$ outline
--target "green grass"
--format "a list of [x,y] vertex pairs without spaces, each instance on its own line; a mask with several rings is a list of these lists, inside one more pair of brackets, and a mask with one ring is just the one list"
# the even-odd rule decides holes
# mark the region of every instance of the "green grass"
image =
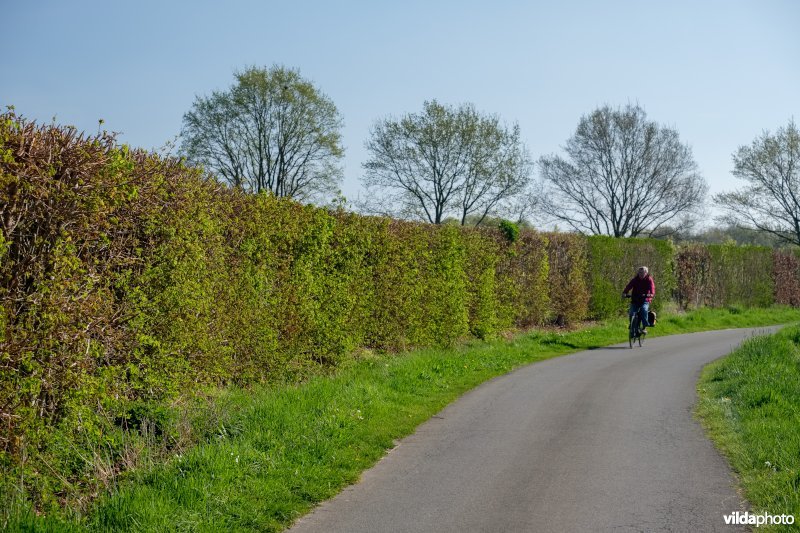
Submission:
[[[532,332],[507,341],[475,342],[451,350],[423,350],[400,355],[365,355],[328,376],[318,376],[301,385],[266,386],[219,391],[208,405],[206,439],[182,454],[121,476],[113,493],[99,497],[89,512],[80,517],[36,516],[22,503],[0,512],[0,525],[13,530],[228,531],[280,531],[319,502],[332,497],[383,456],[394,443],[466,391],[484,381],[525,364],[584,349],[626,341],[626,319],[620,319],[569,332]],[[661,320],[652,335],[800,321],[800,310],[781,308],[744,310],[732,308],[714,311],[702,310]]]
[[[697,412],[715,442],[727,457],[737,473],[746,496],[757,513],[766,512],[773,515],[791,514],[800,522],[800,327],[794,326],[785,329],[774,335],[753,338],[729,356],[713,363],[704,369],[698,388],[700,399]],[[760,527],[759,531],[800,530],[800,524],[795,524],[794,528],[787,526]]]

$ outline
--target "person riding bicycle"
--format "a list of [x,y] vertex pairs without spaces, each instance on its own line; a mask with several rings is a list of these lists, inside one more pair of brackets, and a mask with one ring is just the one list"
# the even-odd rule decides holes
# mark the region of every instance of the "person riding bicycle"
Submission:
[[649,274],[649,270],[645,265],[638,268],[637,273],[625,287],[622,294],[624,298],[631,291],[631,304],[629,308],[629,318],[638,313],[642,327],[640,333],[645,335],[647,332],[646,327],[649,323],[648,316],[650,303],[655,295],[655,283],[653,279]]

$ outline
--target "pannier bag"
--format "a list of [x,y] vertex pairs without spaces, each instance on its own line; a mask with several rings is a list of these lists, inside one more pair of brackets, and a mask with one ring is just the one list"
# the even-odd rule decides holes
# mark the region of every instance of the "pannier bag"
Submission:
[[657,320],[657,316],[655,312],[653,311],[649,311],[648,314],[648,318],[649,326],[652,327],[656,325]]

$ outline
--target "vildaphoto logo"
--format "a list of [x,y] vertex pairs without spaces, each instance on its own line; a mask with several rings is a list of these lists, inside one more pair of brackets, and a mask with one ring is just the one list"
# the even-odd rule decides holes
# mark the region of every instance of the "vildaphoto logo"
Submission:
[[757,527],[764,525],[793,525],[795,522],[795,517],[792,515],[772,515],[767,513],[757,514],[746,512],[737,512],[728,515],[724,515],[725,525],[754,525]]

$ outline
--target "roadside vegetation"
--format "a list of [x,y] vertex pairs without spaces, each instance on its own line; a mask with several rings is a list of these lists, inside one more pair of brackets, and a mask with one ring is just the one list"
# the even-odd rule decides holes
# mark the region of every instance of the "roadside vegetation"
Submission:
[[[723,452],[738,475],[746,497],[752,505],[752,512],[775,515],[790,514],[800,521],[800,327],[794,326],[782,330],[775,335],[756,337],[749,340],[729,356],[713,363],[704,370],[698,388],[700,399],[697,411],[715,443]],[[759,530],[776,531],[787,526],[762,526]]]
[[[6,510],[0,525],[10,530],[209,531],[279,531],[316,505],[357,480],[361,472],[375,463],[394,443],[469,389],[490,378],[506,373],[519,366],[572,352],[624,341],[627,322],[618,318],[572,330],[534,331],[505,340],[475,341],[453,348],[419,350],[398,356],[365,352],[326,375],[318,375],[301,384],[265,385],[211,391],[190,405],[148,408],[159,420],[122,445],[140,456],[139,467],[109,479],[110,493],[101,496],[81,514],[67,512],[38,517],[22,499]],[[753,309],[730,307],[669,314],[652,330],[652,336],[715,329],[796,322],[800,319],[800,310],[784,307]],[[190,434],[197,440],[176,453],[158,449],[168,435]]]
[[[625,313],[619,293],[638,265],[648,265],[659,287],[654,310],[728,309],[693,312],[673,324],[662,322],[661,333],[744,325],[745,315],[768,324],[787,320],[735,310],[800,304],[800,253],[797,248],[682,243],[645,237],[654,227],[612,232],[637,238],[535,231],[506,220],[491,227],[465,227],[502,214],[490,206],[510,204],[504,194],[523,182],[529,159],[516,131],[467,105],[456,122],[475,119],[506,149],[506,162],[461,158],[470,169],[456,211],[443,208],[432,224],[347,213],[344,200],[327,207],[300,204],[338,181],[340,117],[330,101],[295,72],[277,67],[245,71],[227,97],[220,93],[196,101],[197,122],[186,116],[184,140],[197,133],[196,141],[182,146],[189,161],[200,163],[220,145],[203,142],[234,114],[257,128],[250,133],[271,136],[241,99],[279,103],[283,119],[294,123],[295,104],[327,116],[324,139],[305,139],[311,166],[279,165],[273,173],[243,174],[244,167],[263,168],[234,157],[227,179],[222,169],[191,167],[183,160],[121,145],[112,133],[88,135],[68,126],[38,125],[17,115],[11,107],[0,115],[0,525],[66,520],[99,527],[162,528],[155,520],[174,520],[163,528],[277,528],[371,464],[395,435],[411,431],[355,406],[355,420],[377,419],[390,433],[378,431],[374,448],[353,436],[341,413],[329,413],[327,405],[351,405],[323,395],[316,403],[302,393],[290,400],[309,409],[275,415],[278,399],[249,404],[333,378],[341,389],[371,364],[395,365],[414,349],[441,349],[470,379],[445,378],[441,395],[396,399],[412,411],[409,429],[475,383],[519,364],[615,340],[600,333],[536,334],[512,342],[525,352],[503,355],[498,339],[536,328],[574,328],[583,322],[613,320]],[[247,472],[214,470],[200,454],[238,445],[261,452]],[[304,452],[309,432],[327,415],[342,434],[342,447]],[[441,384],[436,362],[400,379]],[[503,163],[511,189],[486,182],[483,170]],[[248,445],[247,413],[254,411],[267,433]],[[275,483],[277,495],[240,508],[241,500]],[[313,175],[323,179],[302,193],[291,178]],[[368,384],[369,394],[392,398],[394,387]],[[340,464],[329,477],[314,471],[331,462]],[[246,457],[232,448],[224,459]],[[472,156],[496,153],[473,147]],[[302,478],[321,479],[324,490]],[[299,460],[284,461],[282,449]],[[445,223],[457,214],[460,226]],[[463,143],[474,140],[460,129]]]

